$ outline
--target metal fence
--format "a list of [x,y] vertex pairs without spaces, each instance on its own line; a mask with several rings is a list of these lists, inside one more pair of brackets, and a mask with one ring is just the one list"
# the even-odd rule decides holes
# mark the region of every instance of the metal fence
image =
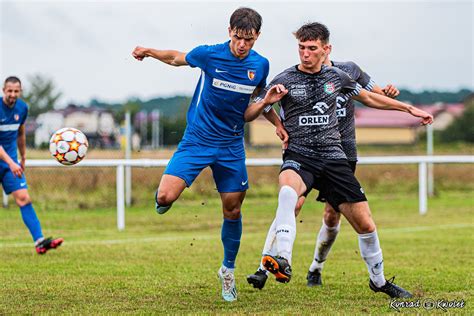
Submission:
[[[122,231],[125,227],[125,206],[129,204],[129,200],[131,196],[132,185],[129,170],[133,167],[165,167],[168,163],[169,159],[103,159],[96,160],[92,159],[83,161],[75,167],[111,167],[116,168],[116,197],[117,219],[117,228]],[[376,157],[359,157],[358,164],[362,165],[385,164],[418,164],[419,213],[422,215],[426,213],[428,209],[428,164],[445,164],[474,163],[474,156],[380,156]],[[246,160],[246,166],[280,166],[282,162],[282,158],[250,158]],[[29,160],[26,165],[29,167],[43,167],[66,168],[53,160]],[[6,195],[4,193],[4,205],[8,203]]]

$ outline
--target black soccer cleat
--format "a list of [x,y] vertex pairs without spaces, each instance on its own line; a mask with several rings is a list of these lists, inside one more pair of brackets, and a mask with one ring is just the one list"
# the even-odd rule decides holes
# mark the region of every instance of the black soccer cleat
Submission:
[[266,272],[260,269],[258,269],[255,273],[247,276],[247,280],[249,284],[253,285],[253,287],[262,290],[265,285],[266,281],[268,277]]
[[377,292],[382,292],[388,295],[392,298],[410,298],[414,296],[411,293],[397,285],[393,283],[395,278],[396,277],[392,277],[390,280],[386,280],[386,284],[379,288],[372,281],[371,279],[369,282],[369,286],[372,291]]
[[310,287],[317,286],[321,286],[322,284],[321,272],[318,270],[313,271],[315,272],[308,271],[307,278],[306,276],[307,282],[307,286]]
[[64,239],[62,238],[53,239],[50,237],[42,240],[39,244],[35,246],[36,250],[37,253],[41,255],[41,254],[45,254],[48,250],[57,248],[58,247],[63,243]]
[[278,256],[265,255],[262,259],[262,263],[266,270],[275,275],[277,281],[283,283],[287,283],[291,280],[292,272],[291,267],[286,259],[282,257]]

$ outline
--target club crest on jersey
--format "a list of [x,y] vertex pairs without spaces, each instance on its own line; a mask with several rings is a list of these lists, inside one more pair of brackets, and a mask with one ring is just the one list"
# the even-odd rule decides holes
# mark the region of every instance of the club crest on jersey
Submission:
[[248,77],[252,82],[255,78],[256,72],[255,70],[249,70],[247,71]]
[[18,121],[19,120],[19,116],[20,115],[16,114],[14,116],[15,121]]
[[324,85],[324,90],[327,94],[331,94],[335,92],[335,87],[334,83],[330,82],[325,84]]

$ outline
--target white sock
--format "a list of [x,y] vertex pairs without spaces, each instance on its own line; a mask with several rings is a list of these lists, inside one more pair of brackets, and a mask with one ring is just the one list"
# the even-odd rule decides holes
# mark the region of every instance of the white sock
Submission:
[[361,255],[366,263],[368,270],[370,278],[374,284],[378,287],[382,287],[386,282],[384,275],[383,268],[383,258],[377,233],[375,230],[374,232],[365,234],[359,234],[358,238]]
[[331,227],[327,226],[323,219],[321,228],[318,235],[314,255],[314,259],[309,269],[310,272],[313,272],[317,270],[322,271],[324,263],[331,248],[336,239],[337,235],[340,230],[340,221],[335,227]]
[[294,211],[298,200],[298,196],[295,190],[289,186],[283,186],[280,190],[279,195],[277,212],[276,213],[276,238],[278,255],[288,260],[291,265],[291,256],[293,245],[296,235],[296,220]]
[[224,273],[234,273],[235,269],[236,268],[230,268],[226,267],[223,265],[221,265],[221,268],[220,268],[223,274]]
[[[276,243],[276,220],[274,220],[271,225],[267,234],[266,240],[262,252],[262,257],[265,255],[270,255],[274,256],[277,254]],[[261,261],[259,269],[268,272],[264,267],[262,263]]]

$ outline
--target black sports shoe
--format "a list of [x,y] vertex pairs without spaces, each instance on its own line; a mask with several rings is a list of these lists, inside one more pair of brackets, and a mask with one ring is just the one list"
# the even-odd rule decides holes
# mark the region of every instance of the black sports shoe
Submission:
[[60,246],[64,240],[63,238],[52,239],[51,237],[43,239],[38,245],[35,246],[37,254],[44,254],[50,249],[54,249]]
[[253,287],[262,290],[265,285],[266,281],[268,277],[266,272],[260,269],[258,269],[255,273],[247,276],[247,280],[249,284],[253,285]]
[[292,271],[291,267],[286,259],[282,257],[278,256],[265,255],[262,259],[262,263],[266,270],[275,275],[277,281],[282,283],[286,283],[290,281],[292,275]]
[[388,295],[392,298],[410,298],[414,296],[411,293],[397,285],[393,283],[395,278],[396,277],[392,277],[390,280],[386,280],[386,281],[385,285],[379,288],[372,281],[371,279],[369,282],[369,288],[375,292],[382,292]]
[[321,274],[319,270],[315,270],[314,272],[308,271],[306,279],[307,279],[307,286],[310,287],[317,286],[321,286],[322,284]]

